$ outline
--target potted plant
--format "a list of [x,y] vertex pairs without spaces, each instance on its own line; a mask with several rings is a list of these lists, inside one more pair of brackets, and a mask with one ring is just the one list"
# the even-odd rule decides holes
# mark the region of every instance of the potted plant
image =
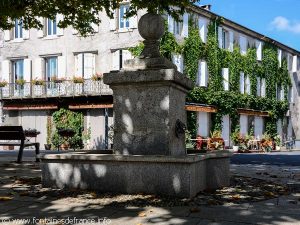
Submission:
[[222,132],[220,130],[216,130],[211,133],[211,138],[209,138],[208,143],[208,149],[211,150],[221,150],[225,148],[225,144],[223,139],[222,136]]
[[239,148],[240,132],[239,126],[238,129],[237,127],[233,133],[232,131],[230,138],[231,136],[231,140],[233,143],[233,152],[238,152]]
[[273,148],[273,141],[271,137],[268,133],[264,133],[261,140],[261,146],[262,150],[267,151],[265,152],[270,152]]
[[40,132],[35,129],[28,128],[30,129],[25,129],[24,131],[24,135],[27,137],[37,137],[38,134],[39,136]]
[[4,80],[2,81],[0,81],[0,88],[1,88],[5,87],[8,83]]
[[61,83],[67,79],[63,78],[59,78],[55,76],[51,78],[51,82],[52,81],[55,83]]
[[84,78],[82,77],[78,77],[74,76],[72,80],[73,80],[73,83],[78,84],[80,84],[84,83]]
[[45,81],[40,79],[34,79],[34,81],[33,79],[31,83],[34,85],[40,86],[44,86],[45,85]]
[[102,73],[98,73],[97,71],[97,73],[93,75],[91,79],[94,81],[101,81],[103,78],[103,74]]
[[24,84],[27,82],[23,79],[17,79],[15,82],[17,85],[24,86]]
[[276,145],[276,150],[279,151],[281,150],[281,139],[280,135],[278,135],[274,137],[274,141]]

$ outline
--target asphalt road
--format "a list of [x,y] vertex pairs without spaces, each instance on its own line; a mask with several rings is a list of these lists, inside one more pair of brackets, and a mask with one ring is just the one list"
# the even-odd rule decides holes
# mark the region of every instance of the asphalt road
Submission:
[[287,166],[300,166],[300,151],[295,151],[291,152],[284,152],[268,153],[264,154],[260,153],[239,154],[235,154],[231,159],[231,164],[261,164],[266,165]]
[[[300,166],[300,151],[295,151],[291,152],[284,152],[268,153],[264,154],[260,153],[236,154],[232,156],[231,160],[231,164],[235,164],[239,165],[246,164],[270,165],[283,166]],[[10,151],[6,150],[0,150],[0,161],[12,161],[16,160],[18,152],[17,150]],[[23,157],[24,161],[31,161],[35,160],[35,154],[34,150],[24,150],[24,154]],[[46,151],[42,150],[41,153],[51,154],[64,153],[67,151],[59,151],[61,152],[53,151]]]

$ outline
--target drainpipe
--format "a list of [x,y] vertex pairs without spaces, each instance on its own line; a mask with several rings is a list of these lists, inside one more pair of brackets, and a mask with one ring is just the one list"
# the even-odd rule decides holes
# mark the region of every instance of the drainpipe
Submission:
[[108,149],[108,133],[109,129],[108,122],[108,108],[106,108],[104,109],[105,119],[105,149]]
[[0,101],[0,126],[3,125],[5,117],[3,113],[3,101]]

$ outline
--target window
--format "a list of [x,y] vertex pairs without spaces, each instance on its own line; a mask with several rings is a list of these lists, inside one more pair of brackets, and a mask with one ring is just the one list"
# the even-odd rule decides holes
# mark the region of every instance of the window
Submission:
[[23,23],[21,19],[17,19],[15,20],[14,33],[14,38],[16,39],[23,38]]
[[207,62],[203,61],[199,61],[198,66],[197,82],[198,86],[205,87],[207,87],[208,81],[208,71]]
[[125,18],[126,14],[126,12],[127,12],[129,8],[129,4],[123,4],[120,6],[119,13],[119,29],[131,28],[130,27],[130,25],[129,18]]
[[48,82],[48,88],[51,88],[53,84],[49,81],[51,81],[54,79],[52,78],[57,78],[58,73],[57,58],[58,57],[48,57],[50,58],[45,58],[46,77],[46,81]]
[[[24,78],[24,60],[22,59],[18,59],[20,60],[13,61],[13,83],[16,83],[17,80],[23,80]],[[15,89],[23,89],[23,86],[17,85],[16,84]]]
[[178,21],[174,20],[174,26],[173,24],[174,30],[174,35],[181,35],[182,33],[183,26],[183,22],[182,21]]
[[222,32],[222,48],[224,49],[228,49],[229,47],[229,32],[227,30],[223,29]]
[[56,35],[57,33],[57,26],[56,19],[52,20],[48,18],[46,19],[47,25],[46,23],[47,27],[47,35]]
[[76,76],[81,76],[84,78],[91,78],[94,73],[95,75],[95,54],[93,53],[80,53],[75,56],[75,64]]

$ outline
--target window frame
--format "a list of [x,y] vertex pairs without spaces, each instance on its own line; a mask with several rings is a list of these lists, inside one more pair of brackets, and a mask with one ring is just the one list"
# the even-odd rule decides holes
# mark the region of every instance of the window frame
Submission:
[[46,36],[56,36],[57,34],[57,18],[56,18],[53,20],[49,18],[46,18]]
[[[120,8],[118,10],[118,29],[121,30],[126,30],[130,29],[131,25],[130,27],[130,18],[124,18],[126,13],[130,6],[130,4],[128,3],[122,3],[121,5],[120,3]],[[122,10],[120,9],[125,9],[124,13],[123,11],[123,16],[121,16],[121,14]],[[121,27],[121,23],[125,24],[123,25],[125,26]],[[122,18],[125,21],[121,22]],[[128,23],[128,27],[127,25]]]
[[15,24],[13,30],[13,39],[23,39],[23,23],[22,19],[15,19]]

